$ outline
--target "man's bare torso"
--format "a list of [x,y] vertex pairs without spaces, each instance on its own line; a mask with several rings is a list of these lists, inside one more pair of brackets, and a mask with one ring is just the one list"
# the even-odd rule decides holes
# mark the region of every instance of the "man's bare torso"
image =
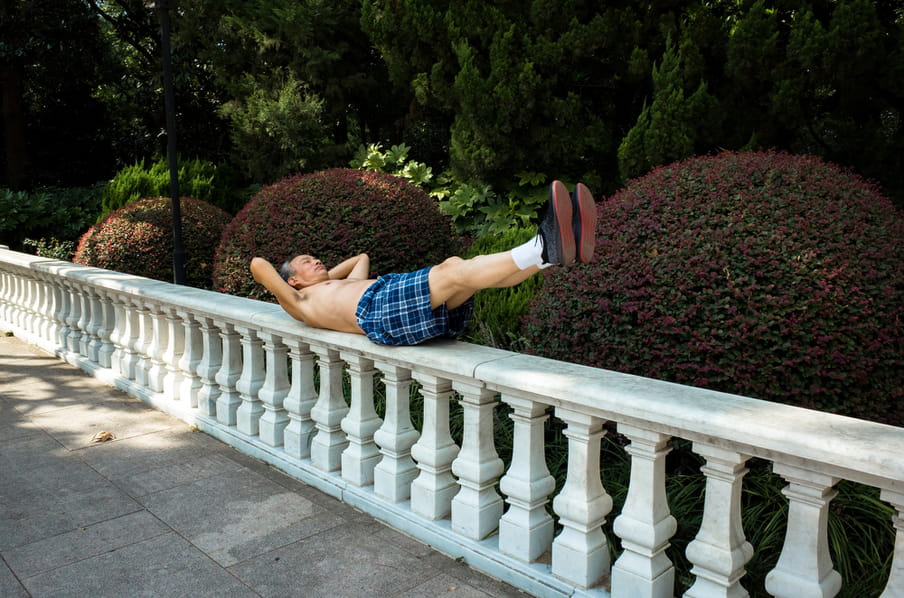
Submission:
[[338,280],[329,280],[309,286],[297,291],[296,309],[286,310],[295,318],[313,327],[330,329],[345,332],[363,334],[355,316],[357,305],[366,289],[376,281],[373,279],[342,279]]

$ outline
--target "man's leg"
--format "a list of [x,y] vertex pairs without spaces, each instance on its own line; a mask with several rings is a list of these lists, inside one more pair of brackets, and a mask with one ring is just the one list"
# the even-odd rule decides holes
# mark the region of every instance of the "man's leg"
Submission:
[[[549,265],[569,265],[581,249],[575,246],[576,240],[584,246],[584,255],[592,255],[595,232],[595,205],[586,187],[579,185],[582,190],[571,197],[562,183],[555,181],[551,187],[547,213],[540,225],[537,237],[513,250],[494,254],[477,256],[471,259],[451,258],[431,269],[429,275],[432,309],[444,303],[451,309],[460,306],[477,291],[488,288],[503,288],[515,286]],[[589,225],[589,229],[582,228]]]
[[435,309],[444,303],[452,310],[467,301],[478,290],[489,288],[502,288],[516,285],[540,271],[540,267],[535,265],[522,269],[517,266],[509,250],[501,253],[482,255],[466,260],[458,257],[452,257],[431,269],[428,276],[431,298],[431,308]]

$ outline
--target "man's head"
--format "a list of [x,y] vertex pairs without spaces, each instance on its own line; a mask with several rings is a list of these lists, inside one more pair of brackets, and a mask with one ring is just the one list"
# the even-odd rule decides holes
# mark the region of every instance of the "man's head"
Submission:
[[305,254],[301,254],[283,263],[279,271],[281,277],[291,286],[297,289],[300,289],[329,279],[329,274],[327,269],[320,260]]

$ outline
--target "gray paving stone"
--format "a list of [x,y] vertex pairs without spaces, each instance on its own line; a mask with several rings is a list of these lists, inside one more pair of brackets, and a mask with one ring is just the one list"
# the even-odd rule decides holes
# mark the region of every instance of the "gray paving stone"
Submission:
[[81,492],[61,500],[50,499],[46,502],[35,504],[19,504],[4,508],[3,515],[0,519],[0,551],[17,547],[79,528],[141,510],[142,506],[108,483],[91,488],[84,488]]
[[426,597],[471,598],[498,598],[500,594],[489,594],[465,584],[460,580],[446,574],[440,574],[415,587],[392,596],[392,598],[422,598]]
[[132,544],[170,532],[170,529],[146,511],[139,511],[121,517],[80,528],[60,535],[40,540],[2,553],[3,557],[21,578],[26,578],[108,552]]
[[437,574],[430,558],[421,558],[385,542],[375,533],[381,525],[377,523],[367,525],[347,524],[327,530],[317,535],[229,568],[232,572],[264,597],[280,597],[297,595],[298,588],[304,588],[305,598],[370,597],[388,597],[413,588],[430,580]]
[[[157,432],[96,444],[79,451],[80,458],[101,474],[113,480],[120,480],[140,472],[169,466],[216,454],[227,457],[237,453],[234,449],[203,433],[194,431],[188,426],[178,422],[173,426]],[[219,461],[224,468],[237,469],[241,466],[234,462]]]
[[30,598],[25,589],[7,565],[0,559],[0,595],[4,598]]
[[254,592],[208,558],[201,552],[175,533],[167,533],[25,579],[22,583],[34,598],[100,598],[141,597],[244,598],[257,596]]
[[163,413],[154,410],[148,411],[146,406],[137,401],[112,400],[92,403],[90,410],[78,405],[33,414],[29,416],[32,423],[44,429],[69,450],[93,446],[92,437],[99,432],[110,432],[118,440],[164,430],[177,425],[175,420]]
[[194,483],[139,498],[146,508],[222,565],[228,566],[341,524],[343,520],[310,501],[275,484],[248,470],[198,481]]

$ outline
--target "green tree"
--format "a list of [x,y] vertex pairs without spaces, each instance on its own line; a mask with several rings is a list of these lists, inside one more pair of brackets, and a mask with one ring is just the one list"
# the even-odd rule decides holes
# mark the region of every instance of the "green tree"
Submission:
[[707,129],[707,123],[720,120],[718,102],[708,93],[706,83],[701,80],[693,93],[686,95],[684,76],[678,51],[669,38],[666,51],[659,66],[654,66],[652,75],[654,92],[651,104],[644,107],[635,125],[623,139],[618,151],[619,166],[623,179],[632,178],[647,172],[650,168],[692,156],[698,147],[698,131]]

